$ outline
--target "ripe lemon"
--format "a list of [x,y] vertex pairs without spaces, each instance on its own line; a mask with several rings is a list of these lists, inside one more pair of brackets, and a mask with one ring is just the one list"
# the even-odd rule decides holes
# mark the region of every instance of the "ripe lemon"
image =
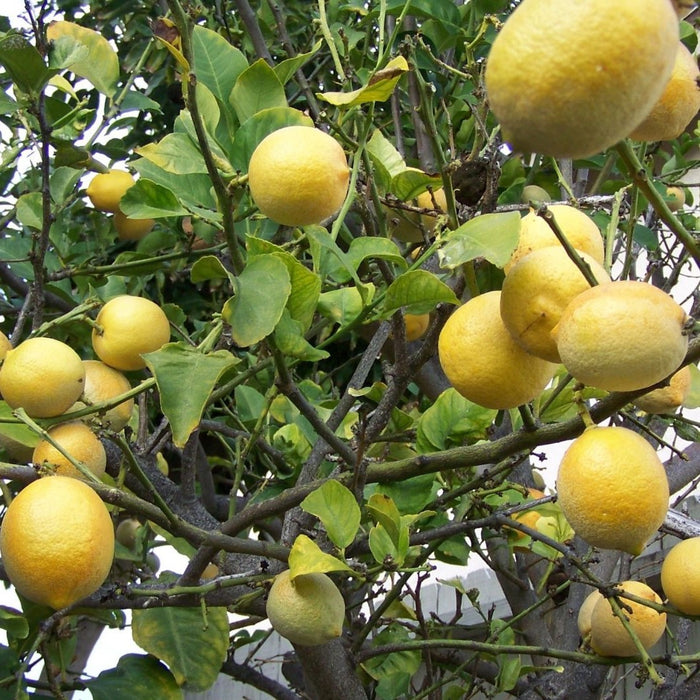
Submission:
[[10,341],[4,333],[4,332],[0,331],[0,361],[3,360],[8,351],[12,349],[12,345]]
[[120,211],[117,211],[114,215],[114,224],[120,241],[138,241],[145,237],[153,228],[155,224],[155,220],[150,218],[142,219],[137,219],[129,218]]
[[266,609],[272,627],[281,635],[294,644],[312,646],[323,644],[341,635],[344,620],[345,604],[341,593],[329,577],[321,573],[314,573],[296,576],[292,581],[288,569],[276,576],[269,592]]
[[[552,246],[536,250],[522,258],[510,269],[503,283],[500,310],[504,324],[516,342],[528,352],[551,362],[561,362],[556,344],[550,333],[559,320],[566,306],[579,294],[591,286],[562,246]],[[579,253],[599,283],[610,282],[610,277],[602,266],[586,253]]]
[[[387,215],[390,234],[397,239],[406,242],[420,242],[424,240],[424,231],[429,237],[434,230],[437,222],[437,215],[427,213],[421,214],[394,207],[388,207],[384,208]],[[447,200],[443,189],[439,188],[432,193],[427,191],[421,193],[412,201],[412,205],[417,208],[432,210],[436,209],[442,212],[447,212]]]
[[637,408],[651,414],[672,413],[682,406],[690,392],[692,380],[690,366],[684,366],[671,377],[668,385],[654,390],[635,399],[633,403]]
[[684,44],[679,42],[672,74],[663,93],[646,118],[628,135],[633,139],[643,141],[662,141],[674,139],[681,135],[700,109],[700,72],[696,60]]
[[686,195],[685,191],[682,187],[674,186],[666,187],[666,201],[667,205],[672,212],[678,211],[685,205]]
[[[106,454],[103,444],[94,432],[85,424],[79,421],[73,421],[52,427],[48,432],[49,437],[76,461],[81,462],[99,479],[104,473],[106,466]],[[41,465],[49,465],[55,467],[56,474],[84,479],[83,475],[49,440],[41,439],[35,448],[32,457],[32,462]]]
[[430,323],[430,314],[404,314],[405,336],[407,341],[414,341],[420,338],[426,331]]
[[639,281],[616,281],[588,289],[576,297],[565,309],[559,322],[552,331],[562,363],[577,380],[591,386],[610,391],[630,391],[650,386],[664,379],[677,370],[685,356],[688,345],[688,338],[684,331],[687,315],[671,296],[650,284]]
[[668,508],[669,488],[665,470],[654,448],[637,433],[622,427],[591,427],[570,444],[561,461],[557,477],[558,502],[564,514],[576,533],[592,546],[607,549],[615,549],[638,555],[644,548],[648,540],[663,522]]
[[0,369],[0,392],[7,403],[13,408],[23,408],[29,416],[41,418],[57,416],[63,413],[78,399],[84,388],[84,367],[78,354],[65,343],[48,337],[38,337],[25,340],[14,349],[9,350]]
[[[536,529],[537,522],[542,516],[540,512],[536,509],[529,509],[516,512],[511,516],[513,520],[531,528]],[[541,498],[545,496],[544,492],[533,488],[528,488],[528,500],[533,500]],[[528,536],[523,532],[505,525],[504,528],[512,532],[515,539],[523,539]]]
[[[83,364],[85,369],[85,384],[81,400],[71,407],[70,411],[82,409],[87,405],[92,405],[108,401],[130,390],[131,386],[128,379],[121,372],[98,360],[84,360]],[[117,432],[123,429],[129,421],[134,407],[134,399],[130,398],[112,408],[102,411],[98,415],[92,414],[84,416],[80,419],[88,421],[96,418],[101,425]]]
[[579,610],[577,618],[577,625],[581,636],[587,644],[590,640],[592,612],[599,600],[605,599],[597,588],[585,598]]
[[260,212],[277,223],[292,226],[318,224],[338,212],[344,201],[348,187],[350,173],[344,151],[338,142],[330,135],[316,128],[303,126],[289,126],[277,130],[265,137],[255,149],[250,159],[248,175],[251,195]]
[[108,510],[97,494],[84,481],[62,476],[48,476],[30,483],[13,499],[6,512],[0,530],[0,553],[8,577],[19,593],[32,601],[59,609],[69,605],[91,594],[101,586],[109,574],[114,552],[114,530]]
[[[608,599],[601,595],[591,614],[590,646],[598,655],[621,657],[638,656],[638,650],[622,622],[613,611]],[[666,622],[666,614],[627,598],[619,598],[624,613],[644,648],[649,650],[664,634]],[[649,601],[661,604],[661,599],[650,587],[640,581],[625,581],[615,586],[623,591]]]
[[110,170],[106,173],[99,173],[92,179],[87,188],[86,192],[94,207],[101,211],[115,213],[119,211],[119,204],[122,197],[127,190],[136,183],[131,173],[119,170]]
[[[580,252],[585,252],[601,265],[604,260],[604,250],[603,241],[598,228],[594,221],[583,212],[569,205],[563,205],[556,204],[548,207],[560,229],[574,249]],[[503,268],[506,273],[523,257],[538,249],[551,246],[561,246],[560,242],[545,219],[534,211],[530,211],[521,221],[518,243],[510,259]]]
[[665,594],[671,604],[681,612],[692,615],[700,615],[700,537],[693,537],[682,541],[673,546],[664,559],[661,570],[661,583]]
[[[672,70],[679,34],[678,21],[672,5],[665,0],[590,0],[586,2],[553,0],[524,0],[508,18],[493,44],[486,63],[485,82],[489,103],[503,130],[504,136],[517,150],[559,157],[586,157],[602,151],[628,135],[646,116],[662,93]],[[624,42],[619,36],[624,27]]]
[[97,328],[92,328],[92,347],[101,361],[114,368],[125,371],[142,369],[147,365],[141,355],[157,350],[170,339],[170,327],[166,315],[158,305],[146,298],[129,295],[121,295],[108,300],[98,314],[96,320]]
[[474,297],[461,306],[449,317],[440,334],[438,345],[439,359],[448,380],[457,391],[467,399],[487,408],[498,409],[514,408],[531,400],[540,394],[554,375],[556,365],[526,353],[513,339],[503,323],[500,313],[500,291],[494,291]]

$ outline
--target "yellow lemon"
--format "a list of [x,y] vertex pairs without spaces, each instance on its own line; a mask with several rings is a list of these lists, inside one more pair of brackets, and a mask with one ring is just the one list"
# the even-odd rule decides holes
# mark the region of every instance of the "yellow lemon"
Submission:
[[[388,224],[391,235],[404,242],[420,242],[424,240],[424,234],[430,236],[434,230],[437,222],[437,215],[430,213],[419,214],[396,207],[387,207],[384,208],[388,218]],[[411,203],[413,207],[429,210],[447,211],[447,200],[443,189],[439,188],[433,192],[425,191],[418,195]]]
[[577,625],[581,636],[585,642],[589,642],[591,630],[591,624],[592,612],[599,600],[605,599],[599,590],[593,590],[584,600],[579,610],[577,618]]
[[661,570],[661,582],[663,590],[670,603],[681,612],[691,615],[700,615],[700,537],[696,536],[682,541],[673,546],[664,559]]
[[633,403],[638,408],[650,414],[671,413],[677,410],[684,402],[690,393],[692,378],[690,367],[684,366],[670,378],[668,385],[654,390],[635,399]]
[[647,283],[639,281],[617,281],[593,287],[578,295],[565,309],[558,323],[552,331],[562,363],[577,380],[591,386],[610,391],[632,391],[650,386],[664,379],[677,370],[684,358],[688,347],[688,338],[684,330],[687,319],[686,312],[667,293]]
[[430,323],[430,314],[404,314],[405,332],[406,340],[410,342],[419,339],[426,331]]
[[503,323],[500,313],[500,292],[494,291],[474,297],[453,312],[440,333],[438,345],[439,360],[450,383],[462,396],[484,407],[495,409],[510,409],[528,402],[540,394],[554,375],[556,365],[531,355],[523,350],[513,339]]
[[120,170],[113,170],[95,175],[87,187],[86,192],[94,207],[101,211],[115,213],[119,211],[119,204],[121,199],[127,190],[136,183],[131,173]]
[[[607,598],[600,596],[593,609],[591,616],[590,646],[598,655],[620,657],[637,656],[639,652],[630,635],[619,618],[614,612]],[[666,614],[650,607],[621,596],[620,602],[631,627],[646,650],[650,649],[664,634],[666,622]],[[650,587],[639,581],[625,581],[615,586],[625,592],[651,602],[661,604],[661,599]]]
[[0,331],[0,361],[3,360],[8,351],[12,349],[12,345],[10,341],[4,332]]
[[637,433],[622,427],[591,427],[573,442],[562,457],[557,476],[558,502],[565,516],[577,534],[592,546],[607,549],[616,549],[637,555],[642,552],[648,540],[663,522],[668,509],[669,488],[665,470],[654,448]]
[[[485,82],[489,103],[503,130],[504,136],[517,150],[559,157],[585,157],[600,152],[627,136],[646,116],[662,93],[672,70],[679,35],[678,22],[673,6],[665,0],[587,0],[523,0],[509,17],[493,43],[486,65]],[[624,30],[624,42],[620,37],[621,26]]]
[[[85,369],[85,383],[81,400],[72,406],[70,410],[78,410],[90,406],[108,401],[130,390],[131,386],[128,379],[121,372],[98,360],[84,360],[83,364]],[[88,421],[96,418],[101,425],[117,432],[123,429],[129,421],[134,407],[134,401],[132,397],[114,407],[101,411],[97,415],[91,414],[82,417],[81,420]]]
[[114,215],[114,223],[119,239],[123,241],[138,241],[145,237],[153,228],[155,224],[155,220],[150,218],[142,219],[137,219],[129,218],[120,211],[117,211]]
[[[604,260],[604,250],[603,241],[598,228],[594,221],[583,212],[569,205],[563,205],[555,204],[548,207],[553,216],[556,223],[572,247],[576,250],[588,254],[601,265]],[[556,235],[546,221],[534,211],[530,211],[521,221],[518,243],[510,259],[503,268],[507,274],[511,267],[522,258],[535,250],[546,247],[561,245]]]
[[29,416],[42,418],[56,416],[62,414],[78,399],[84,388],[84,367],[78,354],[67,344],[51,338],[39,337],[25,340],[14,349],[9,350],[0,369],[0,392],[7,403],[13,408],[23,408]]
[[633,139],[643,141],[662,141],[674,139],[681,135],[700,109],[700,72],[696,60],[684,44],[679,42],[672,74],[663,93],[646,118],[628,135]]
[[313,646],[323,644],[341,635],[344,620],[345,604],[341,593],[329,577],[321,573],[314,573],[296,576],[292,581],[289,570],[285,570],[276,576],[267,598],[266,611],[271,625],[279,634],[295,644],[306,646]]
[[[561,362],[556,344],[550,333],[559,321],[566,306],[579,294],[591,286],[562,246],[552,246],[536,250],[522,258],[510,269],[503,283],[500,309],[503,322],[515,341],[528,352],[551,362]],[[600,264],[585,253],[578,253],[599,283],[610,282],[610,277]]]
[[[511,516],[513,520],[531,528],[536,529],[537,522],[542,516],[538,510],[534,509],[529,509],[516,512]],[[541,498],[545,496],[544,492],[533,488],[528,488],[528,500],[533,500]],[[527,535],[519,530],[505,525],[504,528],[512,532],[516,539],[524,539]]]
[[30,483],[11,502],[5,514],[0,531],[0,553],[8,577],[19,593],[32,601],[59,609],[72,604],[96,591],[108,577],[114,553],[114,530],[108,510],[97,494],[84,481],[62,476],[48,476]]
[[141,522],[138,519],[130,517],[119,522],[116,528],[115,533],[116,541],[126,548],[133,550],[135,546],[138,531],[142,526]]
[[318,224],[338,212],[346,196],[349,180],[349,170],[345,154],[340,144],[330,135],[316,128],[303,126],[289,126],[277,130],[265,137],[254,150],[249,163],[248,180],[251,195],[260,212],[277,223],[292,226]]
[[98,314],[96,320],[97,327],[92,330],[92,345],[98,357],[105,363],[114,368],[125,371],[142,369],[147,365],[141,355],[157,350],[170,339],[170,328],[168,320],[161,307],[146,298],[129,295],[121,295],[108,300]]
[[686,197],[685,191],[682,187],[674,186],[666,187],[666,201],[667,205],[672,212],[678,211],[685,205]]
[[[94,432],[85,424],[79,421],[73,421],[55,426],[48,431],[48,436],[76,461],[81,462],[99,479],[104,473],[106,466],[106,454],[103,444]],[[81,472],[74,466],[68,458],[47,439],[41,439],[34,450],[32,460],[35,464],[53,466],[56,474],[78,478],[85,478]]]

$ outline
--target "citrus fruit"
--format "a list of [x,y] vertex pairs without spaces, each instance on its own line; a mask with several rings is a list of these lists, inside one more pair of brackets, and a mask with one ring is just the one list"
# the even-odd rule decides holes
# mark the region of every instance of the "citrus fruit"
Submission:
[[673,212],[679,211],[684,206],[686,198],[685,190],[681,187],[675,186],[666,187],[666,202],[669,209]]
[[92,347],[101,361],[114,368],[125,371],[142,369],[147,365],[141,355],[157,350],[170,339],[170,327],[166,315],[158,305],[146,298],[129,295],[122,295],[113,298],[106,302],[99,312],[96,319],[97,328],[92,328]]
[[681,135],[700,109],[700,86],[698,82],[700,74],[696,60],[683,43],[679,41],[672,73],[663,93],[643,122],[636,127],[628,136],[633,139],[643,141],[662,141],[674,139]]
[[[556,223],[570,244],[575,250],[586,253],[600,264],[604,262],[604,250],[603,241],[598,228],[594,221],[583,212],[569,205],[556,204],[548,207]],[[508,262],[504,267],[504,271],[508,273],[511,267],[521,258],[537,249],[552,246],[561,246],[558,238],[544,218],[532,210],[521,219],[518,243]]]
[[120,241],[138,241],[145,237],[153,228],[155,224],[155,220],[150,218],[140,219],[129,218],[120,211],[117,211],[114,215],[114,224]]
[[344,620],[345,604],[341,593],[329,577],[322,573],[315,573],[299,575],[292,580],[288,569],[276,576],[269,592],[266,607],[268,617],[273,628],[281,635],[294,644],[311,646],[323,644],[341,635]]
[[7,337],[4,332],[0,331],[0,360],[3,360],[8,351],[12,349],[12,345],[10,341]]
[[[515,512],[511,516],[512,519],[528,527],[535,529],[537,522],[541,517],[541,513],[536,509],[528,509]],[[535,500],[545,496],[544,492],[533,488],[528,487],[528,496],[527,500]],[[527,537],[525,533],[517,529],[504,526],[508,530],[512,531],[516,539],[523,539]]]
[[700,615],[700,537],[696,536],[681,541],[674,545],[666,555],[662,564],[661,573],[661,582],[664,593],[672,605],[683,613],[693,615]]
[[610,391],[632,391],[650,386],[664,379],[677,370],[685,356],[689,340],[683,329],[688,316],[669,294],[650,284],[639,281],[615,281],[588,289],[575,297],[563,312],[558,323],[552,331],[561,360],[568,372],[584,384]]
[[682,405],[690,393],[692,378],[690,367],[684,366],[670,378],[668,385],[654,390],[637,398],[633,402],[637,408],[651,414],[671,413],[675,411]]
[[[424,234],[430,236],[434,230],[437,222],[437,215],[430,213],[421,214],[396,207],[388,207],[384,208],[387,215],[390,234],[397,239],[406,242],[420,242],[424,240]],[[413,207],[429,210],[447,211],[447,200],[443,189],[439,188],[433,192],[425,191],[418,195],[411,203]]]
[[665,470],[654,448],[638,434],[626,428],[614,426],[610,427],[591,427],[571,443],[561,461],[557,477],[558,502],[565,516],[577,534],[590,545],[605,549],[617,549],[637,556],[644,548],[648,540],[663,522],[668,508],[669,488]]
[[105,173],[100,173],[94,176],[87,188],[86,192],[94,207],[101,211],[115,213],[119,211],[119,204],[122,197],[127,190],[136,183],[131,174],[125,171],[112,169]]
[[65,343],[48,337],[38,337],[25,340],[14,349],[8,350],[0,370],[0,393],[8,404],[13,408],[23,408],[29,416],[42,418],[56,416],[62,414],[78,399],[84,388],[84,367],[78,354]]
[[138,531],[142,526],[141,522],[135,518],[131,517],[120,521],[116,528],[115,533],[116,541],[126,548],[133,550],[135,545]]
[[205,568],[200,577],[204,581],[209,581],[215,579],[219,574],[219,569],[217,565],[213,563],[209,563]]
[[[637,656],[639,652],[630,635],[619,618],[614,612],[608,599],[601,595],[591,613],[590,647],[599,655],[620,657]],[[643,647],[648,650],[664,635],[667,614],[622,596],[619,600],[625,615]],[[650,587],[639,581],[625,581],[615,586],[622,591],[651,602],[661,604],[661,599]]]
[[84,481],[62,476],[48,476],[30,483],[13,499],[6,511],[0,530],[0,553],[8,577],[19,593],[32,601],[59,609],[74,603],[96,591],[108,576],[113,558],[114,544],[114,530],[108,510],[97,494]]
[[465,398],[487,408],[498,409],[514,408],[531,400],[540,394],[554,375],[556,365],[529,354],[515,342],[504,325],[500,313],[500,291],[493,291],[472,298],[456,310],[448,319],[439,335],[438,350],[440,363],[451,385]]
[[[565,308],[577,295],[591,287],[589,283],[563,247],[558,245],[538,249],[520,259],[509,271],[502,286],[500,311],[504,324],[516,342],[528,352],[551,362],[560,362],[556,344],[550,333],[558,322]],[[610,277],[602,266],[586,253],[578,253],[599,283],[610,282]]]
[[584,641],[588,642],[590,638],[592,613],[594,608],[598,601],[604,599],[604,597],[597,588],[589,594],[584,600],[579,610],[577,618],[577,624],[580,634]]
[[414,341],[420,338],[424,334],[428,327],[430,322],[430,314],[404,314],[405,336],[407,341]]
[[[60,424],[48,430],[48,436],[76,461],[81,462],[99,479],[104,473],[106,466],[106,454],[103,444],[97,436],[86,424],[79,421],[73,421],[66,423]],[[35,464],[53,466],[56,474],[78,478],[84,478],[83,474],[74,466],[68,458],[47,439],[41,439],[35,448],[31,459]]]
[[671,4],[665,0],[590,0],[586,2],[553,0],[523,0],[508,18],[494,41],[486,63],[485,82],[489,103],[502,128],[504,136],[517,150],[559,157],[586,157],[602,151],[625,137],[644,119],[662,93],[671,74],[679,36],[678,20]]
[[295,125],[281,128],[271,133],[260,142],[251,156],[248,173],[250,192],[253,200],[262,214],[280,224],[291,226],[318,224],[338,212],[346,196],[349,180],[349,170],[345,154],[339,143],[331,135],[312,127]]
[[[108,401],[130,390],[131,386],[128,380],[121,372],[98,360],[84,360],[83,364],[85,369],[85,383],[83,393],[80,400],[73,405],[70,410],[78,410],[90,406]],[[81,420],[87,421],[97,419],[100,425],[115,431],[120,431],[126,426],[132,414],[134,406],[134,401],[131,397],[114,407],[101,411],[97,414],[91,414],[81,417]]]

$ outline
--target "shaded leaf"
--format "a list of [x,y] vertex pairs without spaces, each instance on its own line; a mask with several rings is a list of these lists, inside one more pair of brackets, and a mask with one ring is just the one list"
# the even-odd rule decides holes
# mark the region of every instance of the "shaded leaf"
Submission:
[[6,631],[9,638],[20,639],[25,639],[29,634],[29,624],[23,613],[4,605],[0,607],[0,628]]
[[111,700],[128,697],[132,700],[151,700],[156,697],[160,700],[181,700],[183,694],[174,677],[162,662],[150,655],[127,654],[118,659],[116,668],[103,671],[94,679],[86,682],[87,687],[92,695],[93,700]]
[[37,49],[33,46],[23,37],[18,34],[10,33],[0,39],[0,62],[13,82],[22,92],[30,94],[37,94],[57,71],[48,68]]
[[341,550],[348,546],[354,539],[360,524],[361,516],[361,511],[353,494],[347,487],[334,480],[329,480],[306,497],[300,505],[303,510],[319,518],[323,525],[331,541]]
[[42,194],[39,192],[30,192],[20,196],[17,201],[16,208],[17,219],[25,226],[41,230],[43,225],[43,211]]
[[275,65],[273,69],[281,84],[284,85],[293,77],[295,73],[319,51],[323,44],[322,40],[318,40],[311,50],[304,53],[300,53]]
[[384,527],[394,544],[398,544],[401,525],[401,516],[396,506],[391,498],[385,494],[379,493],[375,493],[369,498],[365,507],[375,521]]
[[383,192],[390,191],[391,187],[392,179],[407,167],[403,158],[399,152],[394,146],[382,133],[378,128],[372,134],[366,145],[366,150],[373,164],[375,173],[375,179],[377,179]]
[[389,239],[380,237],[370,237],[366,236],[353,239],[346,255],[349,263],[357,270],[363,261],[370,258],[384,259],[396,265],[402,269],[406,268],[407,264],[395,242]]
[[318,306],[319,313],[331,319],[342,326],[346,326],[356,319],[362,312],[364,305],[361,294],[356,287],[348,287],[340,289],[334,290],[320,294]]
[[161,218],[173,216],[182,216],[189,212],[181,205],[172,190],[145,178],[140,178],[126,192],[120,201],[120,209],[128,216],[134,218]]
[[290,579],[292,580],[297,576],[312,573],[325,573],[339,571],[354,573],[350,567],[339,559],[322,551],[314,541],[304,534],[300,534],[296,538],[290,551],[288,562],[290,570]]
[[387,317],[402,307],[406,313],[416,314],[429,313],[440,303],[446,303],[458,305],[459,301],[450,287],[440,280],[433,274],[425,270],[412,270],[396,278],[387,289],[383,307],[383,315]]
[[372,76],[366,85],[359,89],[349,92],[334,92],[316,93],[317,97],[336,106],[342,106],[346,107],[378,101],[385,101],[391,96],[398,81],[409,69],[406,59],[402,56],[397,56],[388,63],[385,68],[378,71]]
[[287,102],[284,87],[272,68],[263,59],[259,59],[240,74],[237,79],[230,96],[230,102],[233,107],[240,122],[243,123],[259,111],[266,109],[287,107]]
[[304,337],[302,324],[291,317],[288,309],[285,309],[280,320],[275,328],[274,335],[275,343],[280,351],[285,355],[306,361],[318,361],[329,357],[329,353],[324,350],[318,349],[311,345]]
[[415,198],[420,194],[426,191],[430,187],[433,191],[442,188],[443,184],[441,176],[428,174],[423,171],[416,168],[408,167],[398,172],[393,176],[389,187],[389,191],[402,201],[409,201]]
[[190,278],[193,283],[197,283],[208,280],[226,279],[233,280],[231,273],[225,268],[220,259],[212,255],[207,255],[196,260],[191,269],[190,274]]

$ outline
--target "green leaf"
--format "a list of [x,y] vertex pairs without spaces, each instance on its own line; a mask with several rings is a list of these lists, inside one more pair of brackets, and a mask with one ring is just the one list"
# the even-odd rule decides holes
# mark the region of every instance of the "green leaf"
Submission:
[[287,101],[283,85],[273,70],[265,60],[259,59],[239,75],[230,96],[230,102],[233,107],[240,122],[243,123],[259,111],[266,109],[287,107]]
[[29,634],[29,624],[26,618],[22,612],[6,606],[0,606],[0,628],[5,630],[10,638],[19,639],[26,639]]
[[286,84],[302,66],[306,64],[319,50],[324,43],[319,39],[311,50],[307,52],[298,54],[275,65],[273,69],[282,86]]
[[341,550],[348,546],[354,539],[360,524],[361,516],[361,511],[353,494],[347,487],[334,480],[329,480],[306,497],[300,505],[303,510],[319,518],[323,525],[331,541]]
[[406,60],[403,56],[397,56],[388,63],[385,68],[378,71],[369,79],[368,84],[357,90],[349,92],[334,92],[316,93],[317,97],[336,106],[342,106],[347,107],[379,101],[385,101],[390,98],[398,81],[410,69]]
[[140,178],[126,192],[120,201],[120,208],[124,214],[133,218],[161,218],[173,216],[182,216],[189,213],[179,202],[173,191],[146,178]]
[[[20,665],[19,658],[15,650],[4,645],[0,645],[0,672],[3,678],[8,679],[17,676]],[[28,700],[29,696],[26,692],[24,685],[24,677],[19,673],[19,679],[22,685],[18,687],[17,678],[0,688],[0,700]],[[35,694],[31,697],[37,697]]]
[[[47,27],[47,38],[57,46],[59,51],[64,57],[73,54],[77,59],[59,67],[67,68],[75,74],[88,80],[101,92],[108,96],[112,97],[116,91],[120,71],[118,57],[108,41],[96,31],[67,21],[54,21]],[[86,51],[76,51],[67,45],[86,47]]]
[[383,135],[378,128],[372,134],[366,145],[366,150],[373,164],[375,179],[379,182],[380,190],[384,193],[390,191],[392,179],[401,172],[407,169],[404,159],[399,152],[387,138]]
[[402,269],[406,268],[407,264],[395,242],[387,238],[363,236],[352,240],[346,258],[356,271],[363,261],[370,258],[383,259],[396,265]]
[[284,354],[301,360],[313,362],[328,358],[329,354],[327,351],[318,349],[311,345],[304,337],[302,324],[294,319],[292,317],[287,308],[285,308],[280,320],[275,328],[274,335],[275,343],[279,350]]
[[15,113],[18,109],[18,105],[16,101],[7,95],[4,91],[0,90],[0,114],[9,115]]
[[446,303],[458,305],[459,301],[450,287],[426,270],[412,270],[396,278],[387,289],[383,307],[383,314],[386,318],[402,307],[406,313],[416,314],[429,313],[440,303]]
[[179,685],[194,692],[207,690],[216,680],[223,662],[226,658],[229,639],[229,623],[226,608],[207,608],[206,619],[201,608],[171,607],[136,610],[132,612],[132,634],[135,643],[149,653],[165,662]]
[[333,290],[321,294],[319,298],[318,307],[319,313],[326,317],[331,319],[343,327],[348,325],[358,317],[362,312],[364,305],[360,291],[355,287],[347,287],[341,289]]
[[691,364],[689,367],[691,375],[691,384],[689,393],[683,404],[686,407],[692,409],[700,407],[700,369],[695,365]]
[[39,192],[31,192],[22,195],[18,198],[16,206],[17,219],[25,226],[41,230],[43,226],[43,211],[42,194]]
[[207,255],[196,260],[191,269],[190,274],[190,278],[193,283],[197,283],[209,280],[228,279],[233,283],[233,275],[225,268],[220,259],[212,255]]
[[23,92],[29,94],[38,94],[51,77],[57,72],[48,68],[38,50],[19,34],[11,33],[0,38],[0,64],[2,64],[15,85]]
[[374,493],[369,499],[366,505],[367,510],[375,521],[383,526],[394,544],[396,545],[399,541],[401,525],[401,516],[396,506],[391,498],[385,494],[379,493]]
[[475,217],[448,234],[446,242],[438,251],[441,268],[454,269],[471,260],[478,258],[484,258],[498,267],[503,267],[508,261],[517,244],[520,230],[520,216],[518,212],[506,212],[485,214]]
[[156,697],[160,700],[181,700],[183,694],[174,677],[162,662],[150,655],[127,654],[118,659],[116,668],[103,671],[94,679],[85,683],[92,696],[93,700],[111,700],[128,697],[132,700],[151,700]]
[[170,424],[175,445],[179,447],[183,447],[192,431],[198,426],[207,403],[213,390],[223,373],[235,366],[240,361],[227,350],[203,353],[185,343],[167,343],[160,350],[142,355],[147,365],[154,375],[159,390],[161,407]]
[[207,173],[207,168],[202,155],[199,149],[186,133],[169,133],[157,143],[153,143],[134,149],[137,153],[167,172],[182,175],[201,173]]
[[389,191],[402,201],[409,201],[415,198],[420,194],[426,191],[430,187],[434,191],[443,187],[442,178],[438,175],[430,175],[416,168],[408,167],[403,170],[398,172],[393,176],[390,184]]
[[290,570],[290,579],[292,580],[297,576],[312,573],[327,573],[337,571],[341,571],[354,574],[353,570],[343,561],[322,551],[314,541],[304,534],[300,534],[296,538],[290,551],[288,562]]
[[13,409],[4,401],[0,399],[0,420],[0,436],[4,436],[11,441],[24,447],[30,454],[40,439],[38,435],[25,424],[18,422],[8,422],[15,419],[13,413]]
[[197,79],[209,89],[222,105],[228,105],[229,98],[238,77],[248,66],[247,60],[242,52],[233,46],[223,37],[217,33],[200,25],[196,25],[193,30],[192,41],[194,57],[194,63]]
[[74,190],[77,183],[81,175],[80,171],[69,167],[56,167],[50,177],[50,190],[52,201],[62,205],[68,197]]
[[403,556],[399,553],[398,541],[393,539],[383,524],[379,523],[370,529],[368,540],[369,547],[373,557],[378,564],[384,565],[389,558],[394,565],[399,566],[403,565]]
[[233,339],[240,347],[246,347],[257,343],[273,331],[281,317],[291,291],[290,277],[285,264],[272,254],[255,258],[249,262],[236,280],[235,295],[225,303],[222,313],[225,321],[230,324]]

